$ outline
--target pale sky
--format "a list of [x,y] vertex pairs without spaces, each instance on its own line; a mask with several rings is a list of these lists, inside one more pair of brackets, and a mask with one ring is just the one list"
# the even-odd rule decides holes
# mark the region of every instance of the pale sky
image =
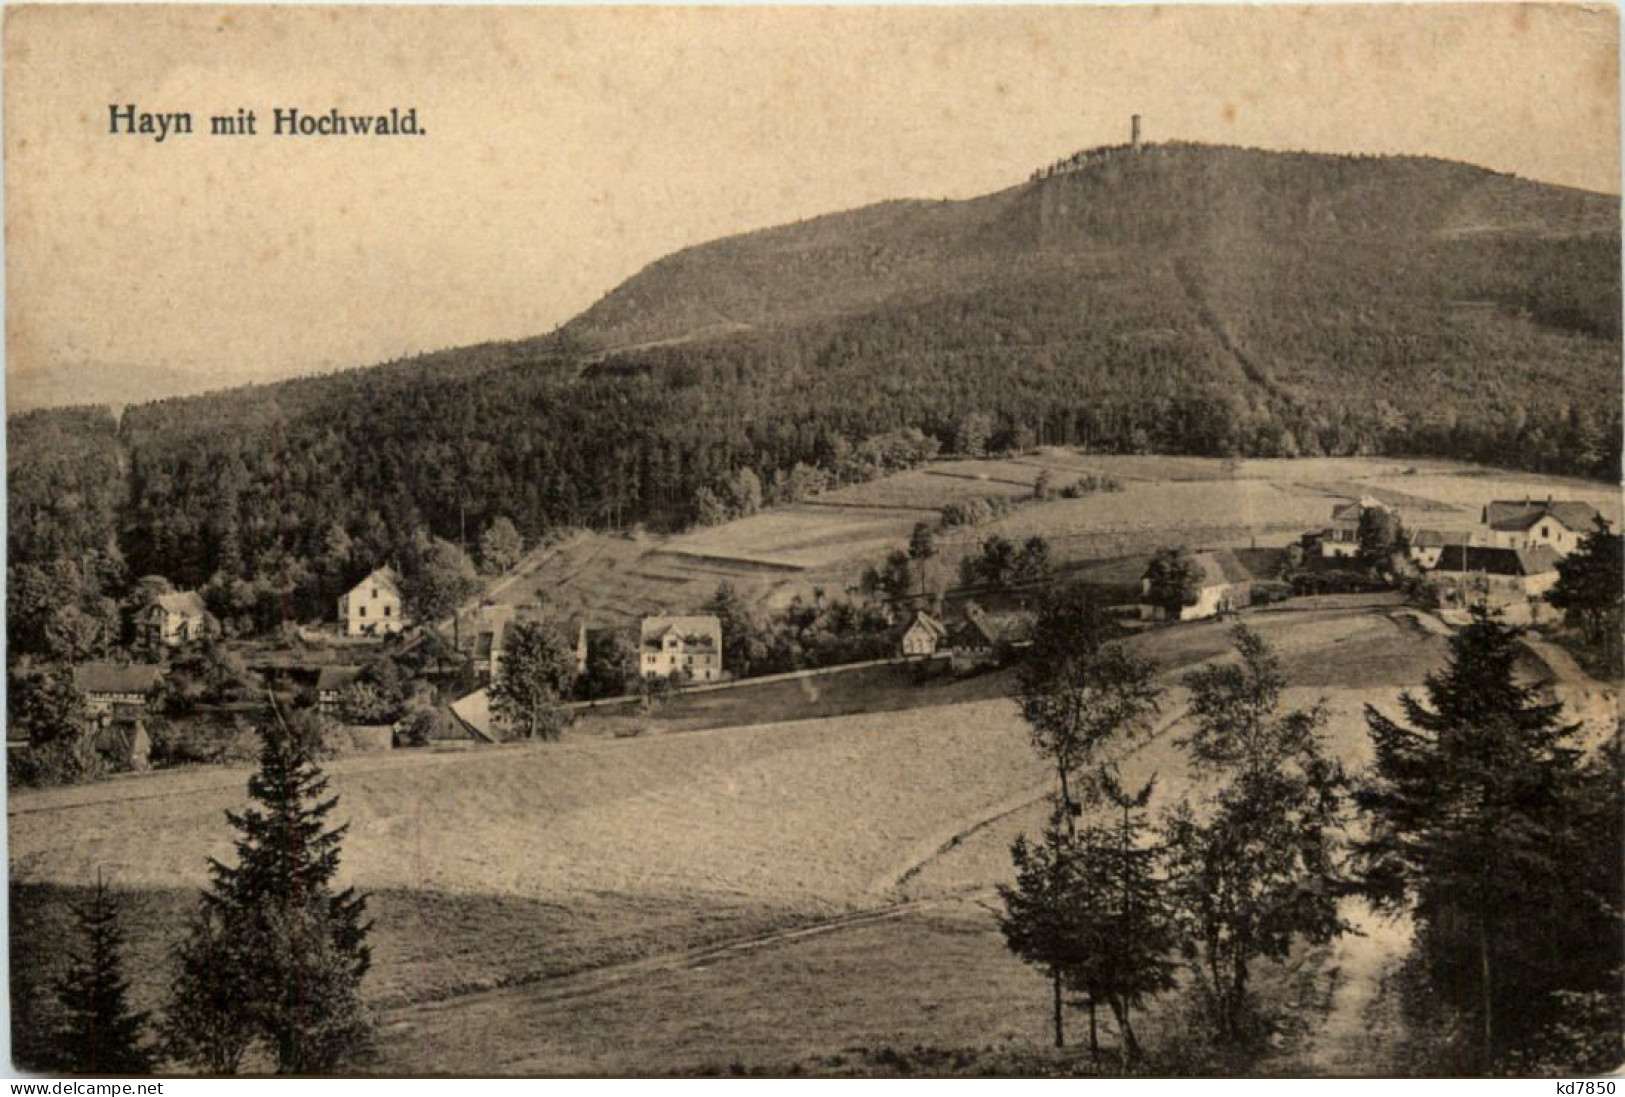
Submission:
[[[1143,114],[1147,137],[1329,151],[1429,153],[1552,182],[1619,192],[1618,19],[1611,8],[1452,5],[1447,7],[583,9],[549,8],[10,8],[6,22],[5,112],[8,377],[15,390],[33,368],[84,363],[158,365],[232,382],[374,362],[408,353],[549,331],[651,261],[688,244],[893,197],[971,197],[1023,181],[1031,169],[1084,146],[1125,141],[1131,113]],[[209,116],[254,107],[265,131],[274,106],[321,112],[415,107],[427,135],[401,138],[208,137]],[[108,133],[110,103],[193,115],[194,135],[165,140]]]

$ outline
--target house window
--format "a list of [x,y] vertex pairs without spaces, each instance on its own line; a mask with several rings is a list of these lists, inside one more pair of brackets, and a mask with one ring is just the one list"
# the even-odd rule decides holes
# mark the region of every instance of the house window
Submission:
[[374,587],[371,590],[371,597],[375,600],[378,598],[379,594],[378,588]]
[[366,618],[367,610],[365,605],[358,607],[359,618]]
[[383,606],[383,615],[386,619],[392,616],[392,607],[387,604]]

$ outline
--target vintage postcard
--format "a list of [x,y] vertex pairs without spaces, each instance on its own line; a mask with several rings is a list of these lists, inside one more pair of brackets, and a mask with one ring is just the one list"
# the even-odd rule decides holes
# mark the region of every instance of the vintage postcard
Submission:
[[4,19],[8,987],[12,1071],[29,1075],[1092,1077],[1598,1076],[1625,1060],[1625,773],[1620,744],[1622,586],[1619,18],[1615,7],[1576,4],[1323,6],[623,7],[17,6]]

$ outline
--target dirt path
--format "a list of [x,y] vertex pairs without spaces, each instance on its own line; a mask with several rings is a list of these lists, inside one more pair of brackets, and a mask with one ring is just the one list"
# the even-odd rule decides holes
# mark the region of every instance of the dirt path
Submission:
[[1300,1053],[1302,1072],[1322,1076],[1377,1076],[1391,1073],[1396,1011],[1384,995],[1385,987],[1411,945],[1409,922],[1393,922],[1374,913],[1362,899],[1345,900],[1342,913],[1358,932],[1340,936],[1326,965],[1334,984],[1327,1013]]

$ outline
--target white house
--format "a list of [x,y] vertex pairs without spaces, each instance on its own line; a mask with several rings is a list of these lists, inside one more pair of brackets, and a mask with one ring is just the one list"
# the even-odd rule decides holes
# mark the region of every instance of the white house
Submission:
[[184,591],[156,596],[148,607],[140,615],[139,622],[148,643],[154,646],[177,646],[219,633],[218,621],[208,611],[200,594],[195,591]]
[[1589,504],[1579,501],[1555,500],[1549,497],[1544,501],[1526,499],[1522,501],[1493,501],[1484,508],[1482,519],[1494,548],[1526,549],[1544,546],[1566,557],[1592,529],[1599,512]]
[[1332,508],[1330,524],[1322,530],[1320,546],[1322,557],[1353,557],[1359,554],[1359,528],[1360,520],[1365,511],[1372,509],[1388,509],[1381,501],[1371,497],[1363,497],[1355,501],[1337,504]]
[[[1196,552],[1190,557],[1198,570],[1197,591],[1195,602],[1181,608],[1177,619],[1182,621],[1211,617],[1245,607],[1251,603],[1253,576],[1229,550]],[[1139,606],[1141,620],[1166,620],[1169,616],[1163,607],[1144,601]],[[1142,578],[1142,599],[1151,595],[1152,582],[1149,571]]]
[[935,654],[948,637],[948,628],[934,617],[923,611],[916,611],[914,617],[901,633],[900,642],[900,654],[905,657],[925,656]]
[[403,596],[400,576],[391,568],[385,567],[375,570],[338,600],[338,615],[347,636],[353,637],[394,633],[400,632],[406,624],[403,612]]
[[1467,530],[1452,530],[1420,529],[1409,535],[1408,557],[1419,567],[1425,570],[1437,566],[1443,552],[1452,547],[1465,547],[1482,543],[1477,534]]
[[696,682],[719,681],[723,675],[722,638],[720,620],[714,616],[659,616],[643,618],[639,651],[640,672],[644,676],[665,676],[686,671]]

